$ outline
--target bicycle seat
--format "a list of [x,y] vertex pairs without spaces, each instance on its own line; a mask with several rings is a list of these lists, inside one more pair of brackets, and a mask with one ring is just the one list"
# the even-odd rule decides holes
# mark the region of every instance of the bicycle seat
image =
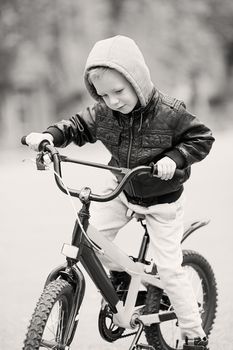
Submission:
[[145,215],[143,214],[133,212],[135,213],[131,216],[134,218],[138,221],[143,220],[145,219]]

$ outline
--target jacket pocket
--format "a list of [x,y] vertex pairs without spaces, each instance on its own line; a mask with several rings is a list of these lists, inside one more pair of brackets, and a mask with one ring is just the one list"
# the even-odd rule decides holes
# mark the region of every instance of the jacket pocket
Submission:
[[141,158],[144,164],[147,164],[153,160],[159,155],[166,150],[172,147],[172,135],[167,134],[163,129],[163,134],[160,130],[156,131],[158,130],[152,132],[143,134],[142,139]]
[[150,149],[157,148],[162,148],[160,149],[170,148],[172,145],[172,135],[167,134],[166,131],[163,131],[163,133],[159,130],[146,134],[142,135],[142,147],[145,148],[152,148]]

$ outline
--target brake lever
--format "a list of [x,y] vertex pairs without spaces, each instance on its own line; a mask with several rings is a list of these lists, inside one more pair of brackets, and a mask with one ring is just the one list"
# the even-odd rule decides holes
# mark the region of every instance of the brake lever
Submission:
[[36,164],[37,170],[48,170],[49,168],[48,164],[46,164],[45,157],[47,156],[50,160],[51,162],[51,160],[50,156],[48,152],[44,153],[45,152],[41,152],[37,154],[36,160]]

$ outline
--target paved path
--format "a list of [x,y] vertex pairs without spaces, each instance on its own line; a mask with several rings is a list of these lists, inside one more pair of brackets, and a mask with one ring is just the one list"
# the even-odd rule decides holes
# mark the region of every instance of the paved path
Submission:
[[[0,227],[0,274],[1,278],[0,299],[1,318],[0,323],[0,336],[1,350],[10,350],[21,349],[26,328],[33,309],[41,291],[45,278],[53,267],[63,262],[63,258],[59,252],[63,243],[69,241],[71,232],[73,227],[74,217],[70,204],[65,195],[59,192],[53,182],[51,172],[37,172],[29,161],[23,163],[22,159],[34,155],[22,149],[16,152],[6,152],[0,153],[1,168],[0,177],[1,218]],[[232,172],[233,168],[232,158],[233,134],[229,133],[216,135],[217,139],[211,154],[205,161],[193,167],[193,178],[186,184],[187,205],[186,220],[207,217],[211,219],[209,226],[200,230],[187,241],[185,247],[199,250],[209,261],[214,268],[219,286],[219,311],[216,323],[211,339],[211,350],[231,350],[233,341],[233,323],[232,319],[233,307],[232,301],[233,275],[233,264],[232,245],[233,241],[232,226],[233,200]],[[127,349],[127,341],[122,341],[111,345],[101,340],[97,330],[97,318],[100,296],[94,289],[92,283],[87,279],[87,295],[82,308],[80,325],[75,340],[74,349],[85,350],[89,349],[118,350]],[[68,183],[74,188],[80,176],[82,186],[88,183],[97,191],[101,186],[103,175],[92,168],[86,173],[79,168],[71,167],[63,171]],[[100,146],[91,145],[80,151],[80,156],[88,159],[104,161],[108,158]],[[129,227],[118,236],[117,243],[121,246],[125,245],[126,235],[131,245],[134,240],[135,246],[131,246],[131,252],[137,251],[136,244],[141,236],[137,226],[132,236],[132,231]],[[74,154],[72,147],[64,152]]]

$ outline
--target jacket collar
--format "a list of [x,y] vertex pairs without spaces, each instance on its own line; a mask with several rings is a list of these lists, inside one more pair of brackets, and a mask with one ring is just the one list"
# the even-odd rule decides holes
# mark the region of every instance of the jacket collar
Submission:
[[133,110],[130,114],[137,118],[139,116],[143,115],[156,106],[159,98],[159,94],[158,90],[154,87],[152,91],[151,95],[148,102],[146,106],[140,106],[140,107]]
[[[140,117],[139,129],[138,127],[138,132],[140,131],[142,127],[143,119],[145,119],[148,114],[149,111],[156,108],[159,98],[159,91],[154,87],[152,90],[151,95],[148,102],[146,106],[141,106],[137,108],[136,107],[133,111],[128,114],[128,117],[132,116],[134,120],[138,120]],[[119,112],[114,112],[113,114],[118,121],[118,122],[121,126],[123,121],[123,124],[126,116]]]

